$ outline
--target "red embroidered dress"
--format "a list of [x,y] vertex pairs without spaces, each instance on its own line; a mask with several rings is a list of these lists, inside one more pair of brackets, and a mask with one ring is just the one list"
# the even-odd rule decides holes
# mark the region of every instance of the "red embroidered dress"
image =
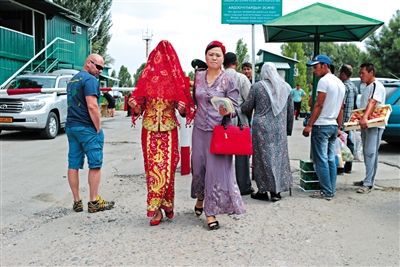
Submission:
[[190,94],[190,89],[188,81],[183,72],[177,55],[171,44],[167,41],[161,41],[157,46],[150,54],[148,61],[137,83],[137,89],[133,92],[131,97],[141,106],[141,111],[138,115],[133,112],[132,121],[134,123],[140,115],[143,115],[142,130],[142,147],[148,192],[147,199],[147,216],[153,217],[156,211],[161,208],[168,212],[173,210],[174,204],[174,185],[176,166],[179,161],[178,138],[177,128],[178,124],[175,111],[178,101],[185,102],[185,112],[187,123],[190,123],[194,116],[194,104]]

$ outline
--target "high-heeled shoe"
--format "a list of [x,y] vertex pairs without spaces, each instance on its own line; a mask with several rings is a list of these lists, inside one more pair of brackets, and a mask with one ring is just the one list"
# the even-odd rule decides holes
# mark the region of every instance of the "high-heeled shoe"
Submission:
[[[150,221],[150,226],[155,226],[159,225],[162,219],[163,219],[163,215],[160,209],[158,212],[159,213],[156,213]],[[160,214],[161,214],[161,217],[158,219],[155,218]]]
[[[194,209],[196,216],[199,216],[197,217],[201,216],[201,215],[203,211],[203,207],[199,208],[196,206],[198,203],[196,203],[195,207],[194,208]],[[199,200],[198,198],[197,202],[202,202],[203,202],[203,200]]]

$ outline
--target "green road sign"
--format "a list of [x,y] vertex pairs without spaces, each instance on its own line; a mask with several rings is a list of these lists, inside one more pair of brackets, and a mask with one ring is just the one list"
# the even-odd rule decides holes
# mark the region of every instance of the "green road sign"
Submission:
[[263,24],[279,17],[282,15],[282,0],[222,0],[222,16],[221,18],[222,24]]

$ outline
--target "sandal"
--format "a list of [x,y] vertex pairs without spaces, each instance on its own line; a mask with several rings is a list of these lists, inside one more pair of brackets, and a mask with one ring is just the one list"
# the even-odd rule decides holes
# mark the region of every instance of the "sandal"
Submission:
[[[163,219],[163,215],[161,211],[162,210],[158,210],[158,211],[153,217],[150,221],[150,226],[155,226],[159,225],[162,219]],[[155,218],[160,214],[161,214],[161,217],[158,219]]]
[[196,216],[199,216],[197,217],[201,216],[201,215],[203,212],[203,207],[200,208],[196,206],[198,203],[199,202],[203,202],[203,200],[200,200],[198,198],[195,206],[194,209]]
[[[208,221],[208,226],[209,230],[215,230],[219,229],[219,223],[216,219],[215,221],[209,222]],[[212,218],[213,216],[215,220],[215,218],[213,215]]]
[[358,188],[356,192],[362,194],[370,193],[372,189],[372,187],[365,186],[361,186],[363,187]]
[[308,197],[319,199],[324,199],[328,201],[331,201],[333,198],[333,196],[327,196],[320,191],[316,191],[318,192],[315,192],[311,195]]

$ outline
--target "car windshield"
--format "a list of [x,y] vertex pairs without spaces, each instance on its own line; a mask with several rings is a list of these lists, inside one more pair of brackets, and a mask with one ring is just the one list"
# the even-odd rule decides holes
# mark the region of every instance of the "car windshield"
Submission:
[[10,85],[6,88],[11,89],[34,88],[54,88],[55,86],[56,78],[50,77],[20,77],[10,83]]

